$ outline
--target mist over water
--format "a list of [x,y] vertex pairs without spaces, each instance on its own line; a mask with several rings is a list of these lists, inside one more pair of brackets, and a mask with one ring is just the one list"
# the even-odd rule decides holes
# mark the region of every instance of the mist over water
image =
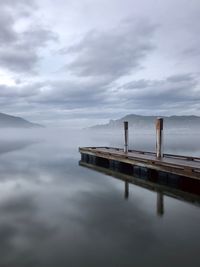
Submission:
[[[102,146],[123,147],[123,132],[114,132],[110,133],[84,130],[75,130],[59,128],[55,129],[47,129],[21,130],[2,130],[0,136],[0,266],[12,266],[19,267],[36,266],[41,267],[48,266],[89,266],[140,266],[186,266],[196,267],[200,265],[199,253],[200,237],[199,229],[200,217],[200,210],[198,206],[169,197],[164,197],[164,214],[161,218],[156,212],[156,193],[134,185],[129,186],[129,199],[124,200],[124,183],[109,176],[79,166],[80,155],[77,147],[84,146]],[[200,139],[196,133],[167,134],[164,139],[164,152],[183,155],[200,156]],[[155,134],[129,132],[130,148],[151,151],[155,151]]]

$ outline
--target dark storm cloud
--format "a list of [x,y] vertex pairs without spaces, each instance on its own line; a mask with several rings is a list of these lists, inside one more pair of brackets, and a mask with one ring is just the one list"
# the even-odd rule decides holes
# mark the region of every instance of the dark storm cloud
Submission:
[[141,62],[154,48],[152,41],[152,39],[156,26],[150,24],[145,21],[136,22],[131,20],[126,20],[116,27],[107,31],[101,32],[95,30],[91,31],[78,43],[73,45],[67,49],[62,50],[62,52],[75,55],[75,58],[67,67],[72,73],[78,76],[101,76],[113,79],[117,79],[124,75],[128,75],[133,70],[135,70],[141,67]]
[[1,1],[0,4],[0,67],[16,72],[32,72],[40,58],[38,54],[38,50],[49,42],[56,39],[55,35],[48,29],[41,25],[37,24],[33,26],[29,22],[30,26],[23,31],[16,30],[16,25],[19,20],[23,18],[33,20],[32,16],[36,8],[33,1],[9,1]]

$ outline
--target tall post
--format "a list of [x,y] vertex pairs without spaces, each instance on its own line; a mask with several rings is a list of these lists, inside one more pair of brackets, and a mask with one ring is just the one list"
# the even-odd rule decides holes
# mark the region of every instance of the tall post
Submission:
[[163,150],[162,152],[163,146],[162,148],[163,144],[163,118],[158,118],[156,121],[156,154],[157,158],[162,158],[163,154]]
[[124,150],[125,153],[128,153],[128,121],[124,121],[124,138],[125,136]]

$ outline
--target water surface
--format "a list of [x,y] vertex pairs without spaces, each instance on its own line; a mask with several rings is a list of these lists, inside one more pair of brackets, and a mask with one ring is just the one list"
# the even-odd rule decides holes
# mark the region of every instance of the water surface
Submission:
[[[165,211],[163,216],[158,216],[156,209],[157,193],[135,185],[129,185],[129,199],[124,199],[124,183],[107,175],[84,168],[78,165],[80,157],[77,147],[90,145],[123,146],[122,136],[105,134],[100,136],[96,133],[58,129],[43,129],[45,130],[23,133],[19,131],[1,134],[0,142],[0,267],[20,267],[35,266],[40,267],[71,266],[92,266],[126,267],[133,266],[187,266],[195,267],[200,266],[199,252],[200,240],[200,206],[165,196]],[[190,136],[182,135],[165,137],[165,151],[171,153],[194,155],[200,156],[200,142],[197,135]],[[154,150],[154,136],[138,135],[131,140],[131,146],[137,149]]]

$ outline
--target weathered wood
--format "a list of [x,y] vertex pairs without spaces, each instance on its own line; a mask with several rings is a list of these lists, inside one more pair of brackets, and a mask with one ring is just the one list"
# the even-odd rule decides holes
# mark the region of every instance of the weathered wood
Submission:
[[163,118],[158,118],[156,122],[156,154],[157,158],[162,158],[163,154],[163,150],[162,152],[163,148]]
[[126,153],[124,153],[124,150],[117,148],[99,147],[84,147],[79,149],[80,153],[96,156],[111,160],[114,160],[134,165],[148,168],[175,174],[184,176],[200,180],[200,163],[199,158],[191,157],[186,157],[182,156],[172,155],[163,154],[163,158],[157,158],[157,155],[155,153],[137,152],[139,151],[130,150]]
[[128,121],[124,121],[124,136],[125,140],[124,147],[124,153],[128,153]]
[[[195,157],[180,155],[178,153],[178,155],[163,153],[163,157],[169,158],[180,159],[184,159],[184,160],[200,162],[200,158],[199,157]],[[129,149],[129,153],[130,152],[146,155],[149,155],[156,156],[156,153],[151,151],[141,151],[137,150]],[[113,149],[117,151],[121,151],[121,148],[111,147],[91,147],[91,149],[101,148],[106,149]]]

